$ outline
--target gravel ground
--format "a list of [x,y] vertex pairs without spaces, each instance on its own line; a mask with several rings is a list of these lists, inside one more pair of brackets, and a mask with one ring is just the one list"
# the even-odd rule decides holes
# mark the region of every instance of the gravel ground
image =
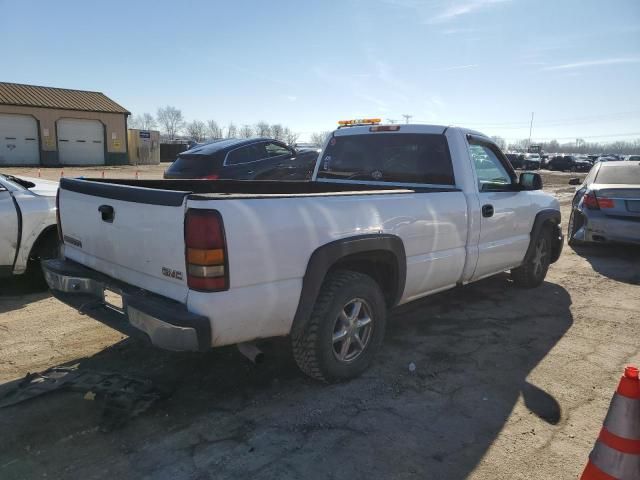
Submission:
[[[25,374],[65,363],[98,370],[113,370],[152,379],[167,395],[147,411],[111,433],[100,432],[102,402],[84,400],[82,393],[60,392],[0,410],[0,478],[177,479],[234,478],[571,479],[579,476],[598,432],[624,364],[640,361],[640,251],[623,248],[584,248],[576,251],[566,246],[561,259],[551,267],[546,283],[534,290],[516,290],[505,274],[403,306],[393,312],[383,350],[367,374],[349,383],[327,386],[307,379],[295,368],[286,338],[264,341],[265,363],[255,367],[231,347],[200,354],[163,352],[140,344],[84,316],[15,279],[0,282],[0,383],[7,387]],[[546,189],[561,199],[565,224],[573,188],[566,185],[570,174],[544,173]],[[165,166],[105,168],[105,176],[157,178]],[[65,169],[65,175],[101,176],[101,169]],[[37,169],[8,169],[10,173],[38,176]],[[41,169],[42,177],[59,178],[59,169]],[[413,374],[407,367],[412,361],[417,366]]]

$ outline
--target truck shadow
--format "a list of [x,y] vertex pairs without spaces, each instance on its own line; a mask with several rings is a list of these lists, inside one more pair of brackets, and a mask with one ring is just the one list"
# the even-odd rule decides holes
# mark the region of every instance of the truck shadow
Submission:
[[[385,346],[370,370],[358,379],[339,385],[323,385],[303,377],[294,364],[286,338],[264,342],[265,363],[255,367],[231,347],[200,354],[162,352],[128,339],[80,362],[81,368],[118,371],[145,376],[171,392],[170,396],[120,430],[107,435],[89,430],[96,417],[80,394],[58,394],[0,411],[0,425],[7,434],[0,442],[0,464],[15,458],[15,471],[37,476],[46,470],[53,477],[115,475],[123,477],[206,478],[205,472],[214,472],[217,478],[464,478],[474,470],[503,427],[521,395],[527,408],[546,423],[557,424],[562,417],[562,408],[551,394],[526,381],[528,376],[572,325],[569,293],[558,285],[546,283],[534,290],[518,290],[502,275],[400,307],[391,314]],[[45,458],[73,458],[73,469],[63,462],[58,466],[26,458],[24,443],[43,452]],[[129,465],[137,465],[135,472],[128,470]]]
[[49,297],[50,295],[45,285],[30,281],[27,277],[20,275],[0,279],[0,314],[6,313],[10,311],[22,308],[30,303]]
[[640,285],[640,247],[623,245],[581,245],[574,248],[575,253],[587,260],[595,271],[605,276],[614,280],[635,285]]

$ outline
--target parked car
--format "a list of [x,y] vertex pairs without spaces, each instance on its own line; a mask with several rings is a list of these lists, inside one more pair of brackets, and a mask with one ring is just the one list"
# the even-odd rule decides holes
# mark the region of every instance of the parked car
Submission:
[[624,160],[629,161],[636,161],[640,162],[640,155],[627,155]]
[[616,161],[620,160],[618,158],[613,156],[607,155],[602,155],[604,156],[599,156],[597,160],[596,159],[596,163],[601,162],[605,162]]
[[529,170],[539,170],[541,167],[541,158],[539,154],[535,153],[529,153],[525,155],[524,162],[524,169]]
[[514,169],[519,169],[524,167],[524,154],[514,153],[507,153],[506,156],[509,161],[511,165]]
[[318,153],[322,150],[316,144],[310,143],[306,143],[302,142],[304,143],[297,143],[293,144],[293,147],[297,150],[314,150],[318,152]]
[[549,170],[556,171],[587,172],[592,168],[592,164],[585,157],[581,157],[570,155],[559,155],[552,158],[549,163],[548,168]]
[[563,245],[559,201],[542,190],[541,176],[530,171],[517,176],[506,157],[490,138],[463,128],[425,125],[381,125],[372,123],[335,129],[318,158],[311,181],[302,182],[110,180],[62,179],[60,194],[60,227],[65,240],[65,258],[45,262],[46,278],[55,297],[78,308],[90,301],[105,307],[88,309],[84,313],[129,333],[143,334],[156,346],[172,350],[201,350],[289,334],[294,357],[302,371],[319,380],[338,381],[356,376],[366,369],[384,339],[387,311],[394,306],[508,270],[515,285],[528,288],[542,284],[550,264],[558,259]]
[[35,178],[0,174],[0,277],[14,275],[27,274],[33,281],[43,283],[40,261],[43,258],[52,258],[57,255],[59,243],[56,225],[56,194],[59,183]]
[[597,163],[574,194],[568,228],[568,241],[570,245],[586,242],[601,243],[617,242],[621,243],[640,244],[640,164],[622,161],[613,161]]
[[265,138],[254,138],[250,139],[226,139],[200,145],[179,154],[177,158],[164,173],[164,179],[231,179],[246,180],[250,179],[259,180],[298,180],[309,179],[319,152],[309,149],[295,149],[276,140]]

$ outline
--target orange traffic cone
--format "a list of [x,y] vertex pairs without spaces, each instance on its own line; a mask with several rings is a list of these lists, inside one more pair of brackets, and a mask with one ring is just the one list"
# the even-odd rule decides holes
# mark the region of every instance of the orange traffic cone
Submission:
[[640,381],[638,368],[629,365],[625,370],[611,403],[601,431],[580,480],[640,480]]

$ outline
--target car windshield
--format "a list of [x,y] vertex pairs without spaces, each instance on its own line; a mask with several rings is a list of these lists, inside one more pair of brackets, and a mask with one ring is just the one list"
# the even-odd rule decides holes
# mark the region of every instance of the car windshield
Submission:
[[331,138],[321,160],[317,177],[327,179],[359,180],[383,182],[454,185],[453,169],[448,147],[445,137],[439,134],[388,134],[382,133],[377,135],[358,135],[336,136]]
[[604,164],[600,167],[594,183],[605,184],[621,184],[640,185],[640,165],[630,164],[628,165]]

